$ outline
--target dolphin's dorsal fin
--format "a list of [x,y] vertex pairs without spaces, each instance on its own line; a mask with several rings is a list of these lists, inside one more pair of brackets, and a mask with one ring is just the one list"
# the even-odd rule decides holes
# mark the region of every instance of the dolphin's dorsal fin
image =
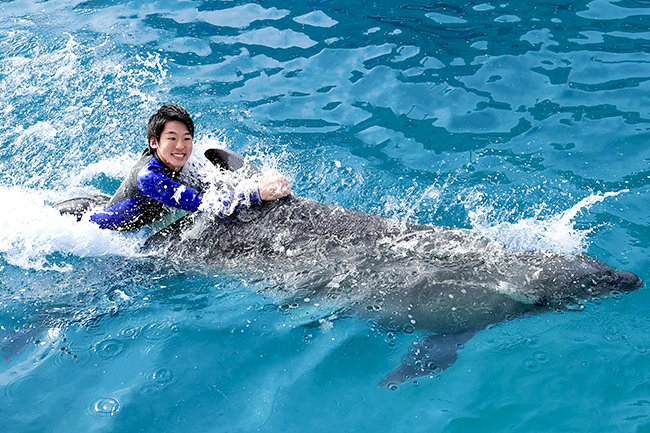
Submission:
[[380,382],[379,387],[386,387],[395,386],[412,380],[416,378],[441,372],[450,367],[456,360],[458,356],[458,350],[480,330],[472,330],[463,333],[453,334],[434,334],[426,336],[416,343],[413,344],[417,346],[413,351],[410,351],[404,363],[397,367]]
[[262,172],[259,168],[247,160],[241,155],[228,149],[213,148],[205,151],[204,154],[207,159],[218,168],[230,171],[237,171],[243,168],[251,174]]

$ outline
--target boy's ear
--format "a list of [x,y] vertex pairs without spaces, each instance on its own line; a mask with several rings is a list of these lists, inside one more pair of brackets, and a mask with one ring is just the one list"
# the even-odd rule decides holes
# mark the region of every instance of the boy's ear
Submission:
[[150,147],[154,149],[156,149],[158,148],[158,144],[155,138],[156,137],[151,137],[150,142]]

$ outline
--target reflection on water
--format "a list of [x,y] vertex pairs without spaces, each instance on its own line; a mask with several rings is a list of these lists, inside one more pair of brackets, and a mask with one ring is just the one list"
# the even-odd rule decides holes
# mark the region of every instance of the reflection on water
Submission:
[[[649,116],[642,95],[647,83],[644,27],[638,25],[647,9],[602,1],[577,3],[530,2],[524,9],[515,2],[454,4],[328,3],[326,8],[304,3],[262,4],[178,4],[134,5],[128,2],[49,3],[46,11],[18,1],[3,6],[12,25],[2,30],[2,80],[7,119],[2,131],[5,142],[13,144],[3,151],[3,178],[10,183],[59,188],[67,183],[63,173],[93,163],[102,157],[135,156],[142,145],[140,126],[157,105],[166,100],[180,100],[199,118],[199,135],[223,129],[234,148],[285,149],[296,161],[283,168],[298,177],[320,158],[346,160],[346,165],[372,185],[370,190],[351,178],[358,201],[334,190],[323,198],[381,213],[381,206],[365,204],[383,189],[393,195],[412,185],[417,196],[437,181],[451,177],[450,196],[487,185],[500,193],[490,198],[501,206],[505,190],[529,196],[528,206],[556,194],[565,210],[587,192],[623,189],[622,177],[639,173],[635,186],[647,187],[647,164],[643,158],[629,158],[644,151]],[[298,192],[313,196],[346,173],[330,172],[327,181],[299,178]],[[426,222],[453,225],[468,223],[452,202],[444,210],[461,214],[450,218],[416,215]],[[114,175],[104,170],[83,184],[108,191],[115,188]],[[51,33],[34,32],[40,22],[55,22]],[[547,186],[540,194],[529,190],[540,183]],[[326,153],[314,155],[315,143]],[[378,185],[383,177],[389,179],[388,186]]]

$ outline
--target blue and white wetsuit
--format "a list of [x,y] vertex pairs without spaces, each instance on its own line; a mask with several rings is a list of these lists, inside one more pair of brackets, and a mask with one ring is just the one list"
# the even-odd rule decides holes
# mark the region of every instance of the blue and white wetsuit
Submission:
[[[136,230],[159,219],[164,215],[167,206],[191,212],[197,212],[203,201],[203,197],[199,191],[181,183],[180,176],[181,171],[175,173],[159,160],[156,154],[147,149],[113,196],[104,210],[91,216],[90,219],[102,228],[124,231]],[[237,194],[233,191],[224,192],[211,208],[213,214],[221,217],[226,216],[231,212],[261,201],[259,189],[254,189]]]

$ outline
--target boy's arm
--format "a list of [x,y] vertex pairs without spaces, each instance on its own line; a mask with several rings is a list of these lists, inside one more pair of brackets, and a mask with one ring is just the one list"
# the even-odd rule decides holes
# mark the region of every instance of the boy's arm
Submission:
[[143,211],[143,204],[138,197],[130,197],[121,201],[102,211],[96,213],[90,216],[90,220],[99,225],[103,229],[110,229],[115,230],[132,220]]
[[[177,182],[168,177],[162,168],[153,166],[142,169],[137,178],[138,191],[143,195],[154,199],[168,206],[192,212],[198,211],[203,201],[203,196],[195,190]],[[226,216],[239,209],[245,207],[250,203],[257,203],[261,201],[259,190],[255,189],[237,194],[233,191],[227,191],[220,194],[215,201],[210,200],[209,212],[220,217]]]

